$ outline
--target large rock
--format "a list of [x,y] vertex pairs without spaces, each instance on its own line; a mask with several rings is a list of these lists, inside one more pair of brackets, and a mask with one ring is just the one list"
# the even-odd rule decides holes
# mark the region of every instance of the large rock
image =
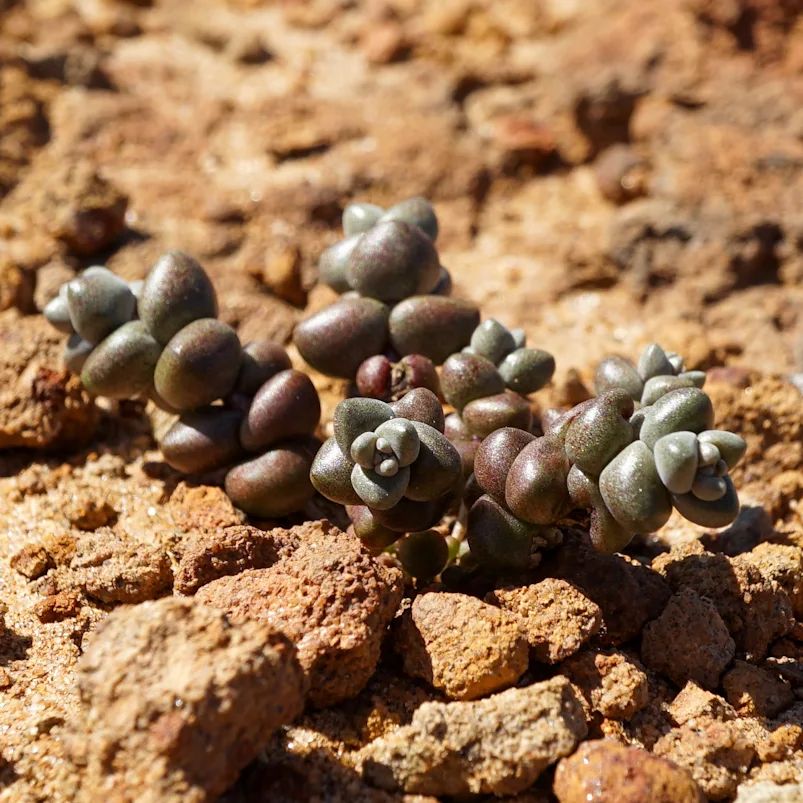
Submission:
[[82,784],[83,799],[149,803],[213,801],[235,780],[241,769],[254,758],[276,728],[291,721],[303,708],[304,677],[290,640],[265,624],[250,622],[231,624],[223,614],[189,600],[169,598],[115,611],[96,631],[78,669],[84,719],[75,726],[74,740],[86,763]]
[[380,788],[428,795],[515,794],[532,785],[546,767],[573,751],[577,743],[587,732],[581,703],[568,680],[558,677],[527,687],[507,690],[482,701],[443,703],[425,703],[418,708],[411,723],[367,745],[361,753],[363,777]]
[[592,708],[607,718],[612,719],[628,720],[647,705],[649,698],[648,679],[643,667],[638,662],[621,651],[588,649],[582,651],[562,664],[561,669],[581,690]]
[[717,686],[722,673],[734,657],[735,645],[713,603],[686,587],[672,597],[660,617],[648,624],[644,629],[641,648],[642,659],[648,667],[663,674],[679,686],[683,686],[687,681],[692,680],[705,688],[713,689]]
[[573,755],[560,761],[555,774],[554,791],[559,803],[645,803],[700,803],[705,799],[688,773],[667,760],[656,757],[639,748],[622,745],[607,739],[584,742]]
[[793,607],[784,585],[793,586],[789,579],[795,572],[787,567],[774,565],[770,555],[762,550],[757,559],[748,554],[731,557],[705,551],[701,544],[696,541],[675,548],[653,560],[653,568],[665,576],[674,591],[689,588],[712,601],[734,640],[739,651],[745,653],[748,660],[758,660],[765,656],[771,643],[788,632],[794,624]]
[[474,597],[457,593],[431,592],[417,596],[410,609],[404,613],[395,636],[394,647],[401,656],[405,671],[411,676],[424,679],[452,699],[472,700],[513,685],[527,669],[529,656],[528,644],[515,616],[485,603]]
[[598,632],[603,623],[600,607],[568,581],[552,578],[547,578],[538,583],[517,587],[498,589],[488,594],[485,600],[518,616],[534,655],[540,661],[551,664],[556,663],[576,653],[589,638]]
[[300,663],[309,677],[309,701],[318,708],[331,705],[358,694],[375,670],[384,633],[401,600],[402,584],[401,572],[378,561],[367,552],[356,537],[343,533],[326,521],[305,524],[305,536],[289,555],[268,568],[248,570],[236,575],[222,577],[203,586],[196,595],[202,602],[227,611],[234,620],[254,619],[266,621],[288,635],[297,646]]
[[566,532],[562,546],[548,554],[538,569],[538,577],[553,577],[563,579],[578,589],[601,609],[603,623],[597,637],[601,644],[616,646],[627,642],[638,636],[646,622],[659,615],[671,594],[666,582],[658,573],[623,555],[601,553],[594,549],[588,540],[576,532]]

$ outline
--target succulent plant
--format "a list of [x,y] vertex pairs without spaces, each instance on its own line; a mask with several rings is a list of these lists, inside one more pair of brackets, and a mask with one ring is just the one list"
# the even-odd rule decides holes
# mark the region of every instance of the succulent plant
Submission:
[[636,366],[627,359],[617,356],[608,357],[599,364],[595,374],[595,388],[598,395],[616,388],[624,389],[636,404],[645,406],[653,404],[662,396],[672,390],[683,388],[702,388],[705,381],[705,371],[685,370],[683,358],[675,352],[666,352],[660,345],[653,343],[644,348]]
[[[319,262],[320,280],[344,295],[340,300],[307,318],[296,327],[293,340],[308,365],[328,375],[352,380],[367,359],[382,355],[389,346],[401,358],[417,355],[439,365],[451,354],[467,345],[472,332],[479,322],[479,312],[474,305],[445,297],[451,290],[451,277],[441,265],[434,243],[438,230],[437,219],[430,203],[421,198],[411,198],[385,210],[372,204],[358,203],[348,205],[343,216],[345,239],[324,251]],[[389,398],[386,389],[375,390],[376,375],[365,376],[369,366],[362,375],[374,398]]]
[[393,405],[371,398],[347,399],[339,403],[334,413],[334,435],[319,450],[310,473],[312,483],[321,494],[333,501],[347,505],[355,532],[372,549],[385,548],[406,533],[422,533],[432,527],[441,517],[461,478],[460,456],[441,430],[432,424],[442,424],[432,412],[441,405],[430,390],[419,388],[410,402],[409,395]]
[[359,395],[370,398],[376,398],[387,402],[399,400],[409,391],[419,388],[425,388],[438,395],[440,394],[440,381],[434,365],[430,359],[419,354],[409,354],[394,362],[387,356],[382,354],[370,357],[361,364],[357,372],[355,381]]
[[[606,360],[596,376],[617,377],[617,383],[596,398],[580,404],[552,422],[543,436],[537,438],[523,429],[502,428],[484,438],[474,457],[474,478],[486,495],[473,503],[469,517],[468,542],[474,552],[499,565],[526,561],[523,543],[536,534],[529,527],[555,525],[574,508],[585,508],[591,512],[590,537],[597,548],[607,552],[623,549],[636,533],[650,533],[665,524],[673,508],[690,520],[703,526],[720,527],[732,522],[740,506],[728,472],[746,451],[743,439],[733,433],[712,429],[714,416],[710,398],[695,384],[666,389],[653,403],[636,410],[634,374],[615,359]],[[638,375],[650,382],[653,370],[682,370],[680,357],[673,361],[657,346],[643,354]]]
[[[561,523],[587,510],[592,543],[603,552],[623,549],[636,534],[654,531],[665,523],[673,510],[704,527],[723,527],[736,517],[740,504],[729,472],[744,455],[746,443],[734,433],[714,429],[714,413],[702,371],[688,371],[679,355],[650,343],[635,364],[619,356],[604,359],[594,375],[597,396],[563,413],[543,414],[539,434],[527,396],[550,382],[556,363],[548,352],[527,347],[524,333],[490,319],[481,322],[477,307],[448,296],[452,284],[434,249],[439,223],[429,202],[415,197],[386,210],[370,203],[349,204],[342,215],[345,239],[321,254],[320,279],[344,295],[335,303],[299,323],[293,341],[308,364],[329,375],[355,380],[359,397],[344,399],[334,410],[333,435],[322,444],[314,437],[321,415],[320,397],[308,375],[294,369],[283,347],[264,340],[241,345],[235,331],[218,319],[215,289],[202,267],[189,256],[175,251],[161,257],[143,282],[126,283],[103,267],[92,267],[65,285],[44,310],[49,322],[68,337],[64,361],[91,393],[117,398],[150,398],[177,418],[159,441],[164,459],[177,470],[191,475],[220,471],[228,496],[249,515],[264,518],[283,516],[301,509],[316,491],[346,508],[354,532],[371,551],[393,550],[406,573],[420,581],[457,582],[476,571],[513,572],[530,570],[562,539]],[[445,417],[442,399],[455,410]]]
[[65,285],[45,309],[45,316],[58,330],[69,334],[64,360],[68,369],[81,374],[82,383],[92,394],[116,399],[149,398],[178,418],[159,441],[163,457],[175,469],[189,475],[226,469],[225,486],[233,501],[249,514],[261,517],[281,516],[299,509],[315,494],[308,473],[320,443],[312,437],[321,415],[318,393],[306,375],[292,369],[288,355],[281,345],[261,340],[242,347],[234,329],[216,319],[217,303],[214,288],[203,268],[187,254],[172,251],[158,260],[144,281],[127,284],[103,267],[90,268]]
[[541,388],[549,382],[555,370],[555,359],[547,352],[526,347],[526,339],[523,330],[509,330],[494,319],[487,319],[475,327],[470,337],[469,344],[458,353],[452,354],[444,363],[441,374],[441,386],[444,397],[456,410],[454,417],[450,416],[448,434],[459,450],[464,460],[464,471],[467,476],[472,472],[474,455],[482,439],[501,429],[511,427],[527,431],[532,428],[532,413],[527,395]]

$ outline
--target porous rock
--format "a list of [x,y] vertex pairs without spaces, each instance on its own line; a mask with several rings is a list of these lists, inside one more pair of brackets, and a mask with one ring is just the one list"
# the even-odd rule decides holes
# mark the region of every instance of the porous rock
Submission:
[[309,679],[309,702],[316,707],[325,707],[353,696],[361,690],[375,670],[385,629],[395,613],[401,598],[401,571],[374,560],[355,536],[343,533],[327,521],[309,524],[304,538],[289,556],[268,568],[251,570],[212,581],[198,591],[197,598],[207,604],[227,611],[233,620],[256,619],[266,621],[287,634],[298,647],[299,660]]
[[362,773],[366,780],[384,789],[430,795],[515,794],[529,787],[549,765],[571,752],[587,731],[581,704],[572,686],[565,678],[557,677],[523,688],[509,689],[482,701],[422,704],[416,711],[411,723],[367,745],[361,753]]
[[772,671],[737,659],[734,665],[723,677],[722,684],[729,703],[743,716],[774,717],[794,702],[794,694],[790,683]]
[[672,596],[662,614],[644,628],[641,647],[642,660],[650,668],[663,674],[679,686],[683,686],[688,680],[693,680],[706,688],[715,688],[723,671],[734,657],[735,645],[713,603],[690,589],[686,588]]
[[299,538],[295,530],[301,530],[303,526],[288,530],[278,529],[266,532],[247,525],[233,525],[218,531],[193,533],[186,539],[174,580],[174,589],[178,594],[191,595],[204,585],[223,576],[236,575],[245,570],[267,568],[292,551],[298,543]]
[[74,448],[92,437],[99,418],[97,409],[78,378],[59,368],[62,336],[41,317],[20,317],[14,310],[0,314],[0,340],[3,344],[0,360],[0,449],[19,447],[43,449],[56,448]]
[[215,800],[236,778],[240,770],[254,758],[276,728],[291,721],[302,709],[304,680],[292,643],[267,625],[254,622],[233,624],[218,612],[189,600],[169,598],[117,610],[99,627],[79,665],[79,684],[84,711],[74,728],[75,749],[82,753],[85,764],[82,780],[83,799],[152,803],[204,802]]
[[468,595],[454,593],[432,592],[419,595],[403,615],[394,640],[394,647],[402,658],[404,669],[411,676],[424,679],[452,699],[473,700],[514,684],[528,667],[528,644],[520,628],[517,617]]
[[666,582],[658,573],[625,556],[604,554],[595,550],[588,540],[574,532],[565,533],[563,545],[547,555],[539,568],[539,576],[562,578],[580,590],[602,610],[603,625],[597,637],[602,644],[615,646],[627,642],[639,635],[645,623],[659,616],[671,594]]
[[112,532],[105,527],[97,531],[97,537],[82,543],[70,566],[75,585],[88,596],[105,603],[124,603],[133,604],[155,599],[168,593],[174,580],[169,555],[159,546],[136,543],[116,538]]
[[749,660],[759,659],[765,655],[771,642],[787,633],[792,627],[794,620],[791,603],[784,588],[755,563],[754,559],[741,555],[734,558],[705,551],[701,544],[697,541],[674,548],[653,561],[653,568],[664,576],[674,591],[689,587],[712,601],[731,634],[739,651],[746,653]]
[[667,712],[671,720],[677,725],[683,725],[693,720],[716,720],[725,721],[737,718],[736,712],[730,704],[720,696],[704,689],[694,682],[689,681],[667,707]]
[[537,660],[550,664],[556,663],[576,653],[589,638],[598,632],[603,623],[600,607],[569,582],[554,578],[546,578],[538,583],[517,587],[498,589],[488,594],[485,600],[518,616],[525,635]]
[[754,783],[740,784],[734,803],[799,803],[803,798],[803,783],[794,783],[782,784],[769,781],[761,781]]
[[732,797],[739,783],[745,775],[755,755],[755,750],[736,722],[692,722],[672,730],[655,743],[654,754],[668,759],[688,771],[706,796],[711,800],[720,800]]
[[593,709],[609,719],[628,720],[648,703],[649,696],[648,677],[640,663],[618,650],[584,650],[563,663],[561,669],[580,689]]
[[629,747],[607,739],[585,741],[573,755],[560,761],[556,770],[553,790],[560,803],[645,803],[700,803],[704,800],[699,789],[688,773],[671,762],[653,755],[637,747]]

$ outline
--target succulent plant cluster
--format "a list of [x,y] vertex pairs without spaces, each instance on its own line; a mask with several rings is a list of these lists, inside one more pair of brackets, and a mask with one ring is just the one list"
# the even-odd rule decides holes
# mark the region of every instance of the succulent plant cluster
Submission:
[[[551,421],[540,438],[513,428],[495,430],[478,448],[474,465],[475,479],[485,495],[472,505],[469,517],[468,538],[472,551],[500,564],[499,545],[513,543],[513,532],[521,536],[526,527],[542,527],[555,524],[579,507],[590,510],[590,536],[597,549],[614,552],[626,546],[636,533],[651,533],[667,522],[673,507],[689,520],[702,526],[721,527],[735,520],[740,504],[728,471],[742,458],[747,445],[737,434],[713,429],[714,413],[710,399],[700,387],[705,376],[684,377],[681,363],[670,367],[660,346],[650,345],[637,370],[617,358],[604,361],[597,372],[598,386],[609,389]],[[616,386],[611,365],[628,367],[616,376],[622,385]],[[501,563],[514,563],[507,551],[501,557]],[[638,395],[645,403],[635,402],[633,396]],[[673,372],[659,375],[657,369]]]
[[461,486],[462,468],[460,455],[443,433],[444,421],[442,406],[436,395],[426,388],[415,388],[393,404],[370,398],[353,398],[340,401],[334,413],[334,435],[323,444],[312,466],[311,479],[316,489],[330,500],[346,505],[356,534],[372,549],[381,550],[402,539],[419,544],[415,549],[399,546],[399,556],[408,555],[404,563],[412,575],[433,577],[443,569],[448,558],[448,546],[442,535],[430,529],[440,521]]
[[512,427],[528,431],[532,429],[533,415],[527,395],[544,387],[551,379],[555,369],[555,359],[546,351],[526,347],[526,335],[521,329],[510,331],[495,319],[487,319],[477,326],[471,336],[469,344],[460,352],[449,357],[443,365],[441,373],[441,386],[444,399],[456,410],[446,418],[446,433],[460,451],[467,477],[473,470],[474,455],[483,438],[504,427]]
[[65,285],[44,312],[52,324],[70,336],[64,360],[92,393],[113,398],[148,398],[178,417],[159,442],[166,462],[183,473],[225,472],[225,489],[235,504],[254,517],[274,517],[300,510],[316,491],[345,508],[354,531],[374,553],[391,548],[409,574],[422,580],[531,569],[562,537],[561,524],[589,517],[591,542],[602,551],[620,551],[635,535],[660,529],[674,509],[691,521],[710,528],[728,525],[738,513],[739,501],[729,473],[746,451],[740,436],[714,428],[714,412],[702,371],[686,370],[682,358],[651,343],[635,365],[622,357],[605,358],[594,375],[597,396],[565,412],[547,411],[536,421],[528,396],[550,382],[556,363],[548,352],[527,347],[523,330],[509,330],[494,318],[481,322],[477,307],[449,297],[451,281],[434,248],[439,224],[430,203],[415,197],[386,210],[372,204],[351,203],[343,213],[344,240],[325,251],[319,264],[321,279],[341,294],[339,300],[298,324],[293,336],[301,356],[319,372],[353,381],[358,396],[341,401],[335,409],[332,436],[322,444],[314,437],[322,409],[310,377],[294,369],[283,347],[263,340],[242,347],[234,330],[218,320],[214,287],[198,262],[176,251],[162,256],[143,282],[128,284],[101,267],[90,268]]
[[[372,204],[358,203],[348,205],[343,214],[344,239],[323,252],[318,265],[321,280],[343,295],[339,300],[301,322],[295,329],[294,341],[300,353],[310,366],[325,374],[346,379],[358,379],[361,393],[387,401],[400,394],[391,377],[394,367],[398,375],[408,374],[403,388],[424,387],[438,391],[433,379],[434,365],[441,365],[449,355],[467,346],[481,316],[473,304],[448,297],[452,285],[448,271],[442,267],[435,245],[439,225],[431,204],[422,198],[411,198],[385,210]],[[363,367],[365,361],[374,358],[372,363]],[[416,360],[404,360],[416,354]]]
[[81,375],[82,383],[92,394],[116,399],[147,398],[178,417],[158,444],[167,463],[183,473],[196,474],[226,468],[225,487],[232,500],[250,515],[269,518],[297,511],[314,493],[308,473],[319,444],[313,436],[322,412],[316,389],[305,373],[294,370],[283,346],[263,340],[242,347],[234,329],[216,318],[218,309],[214,285],[196,260],[180,252],[171,252],[160,258],[142,282],[128,284],[104,267],[90,267],[64,285],[44,310],[45,317],[59,330],[69,334],[64,360],[68,369]]

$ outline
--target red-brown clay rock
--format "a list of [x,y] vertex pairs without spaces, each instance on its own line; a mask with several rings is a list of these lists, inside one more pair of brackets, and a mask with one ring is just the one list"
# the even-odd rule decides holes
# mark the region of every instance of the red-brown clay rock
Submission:
[[699,789],[688,773],[671,762],[653,755],[637,747],[628,747],[607,739],[584,742],[574,754],[560,761],[556,770],[553,790],[560,803],[658,803],[701,803],[704,799]]
[[688,771],[708,798],[712,800],[720,800],[732,797],[740,781],[744,778],[755,755],[755,749],[736,722],[703,721],[693,722],[672,730],[660,739],[654,746],[654,753],[670,760]]
[[712,602],[686,587],[672,597],[660,617],[648,624],[644,629],[641,646],[641,658],[648,667],[666,676],[678,686],[682,686],[689,680],[694,680],[705,688],[716,688],[722,673],[734,657],[735,645]]
[[0,313],[0,341],[4,345],[0,354],[0,449],[16,447],[37,448],[71,448],[85,443],[93,436],[98,420],[98,411],[79,379],[61,368],[61,352],[64,338],[41,317],[21,317],[14,311]]
[[276,728],[291,721],[303,708],[303,676],[295,650],[286,637],[257,622],[230,623],[222,614],[192,601],[170,598],[117,610],[98,629],[80,663],[79,680],[83,709],[81,722],[74,724],[73,744],[85,766],[82,775],[82,799],[145,803],[212,802],[235,780],[240,770],[255,756]]
[[79,552],[71,562],[71,573],[74,584],[87,596],[105,603],[123,603],[132,604],[155,599],[169,593],[173,582],[173,575],[169,556],[163,547],[154,545],[142,544],[118,538],[110,529],[104,527],[88,537],[84,545],[79,545]]
[[289,554],[298,544],[298,538],[294,531],[278,529],[267,532],[245,525],[234,525],[221,530],[206,532],[194,532],[185,541],[174,581],[174,589],[178,594],[191,595],[204,585],[223,576],[235,575],[248,569],[266,568],[276,563],[280,558]]
[[31,543],[25,545],[12,555],[9,561],[10,567],[28,579],[35,579],[42,576],[48,569],[52,565],[50,556],[44,546],[40,544]]
[[418,596],[403,615],[394,636],[394,648],[401,656],[405,672],[411,676],[423,679],[454,700],[473,700],[513,685],[527,669],[529,654],[528,644],[520,628],[517,617],[470,596],[456,593],[430,592]]
[[602,616],[599,606],[571,584],[562,579],[548,578],[538,583],[519,587],[498,589],[486,595],[486,601],[518,616],[535,658],[544,663],[552,664],[561,661],[577,652],[590,637],[597,633],[602,625]]
[[545,768],[570,752],[587,731],[581,703],[571,685],[565,678],[557,677],[523,688],[510,689],[478,702],[424,703],[415,713],[411,723],[367,745],[361,752],[362,775],[367,781],[384,789],[437,796],[475,794],[513,795],[532,785]]
[[246,571],[238,575],[223,577],[203,586],[196,595],[202,602],[227,611],[233,620],[254,619],[265,621],[285,633],[297,645],[300,663],[309,677],[309,701],[313,706],[324,707],[354,696],[362,689],[375,670],[384,633],[401,600],[402,573],[374,559],[354,536],[343,533],[327,521],[306,524],[304,538],[292,553],[269,568]]
[[732,706],[723,698],[702,688],[693,681],[689,681],[666,708],[671,720],[677,725],[683,725],[692,721],[715,720],[725,721],[735,719],[737,715]]
[[734,561],[738,564],[749,564],[756,567],[764,577],[776,582],[788,595],[794,611],[798,618],[803,618],[803,550],[798,546],[765,542],[757,545],[750,551],[738,556]]
[[774,717],[793,703],[795,698],[791,685],[776,673],[746,662],[737,660],[734,665],[723,677],[722,683],[727,700],[741,716]]
[[607,718],[612,719],[628,720],[647,704],[649,695],[648,677],[640,663],[620,651],[610,650],[584,650],[561,664],[561,671],[580,688],[592,708]]
[[73,590],[65,590],[50,596],[45,597],[34,605],[33,610],[39,621],[45,624],[62,621],[75,616],[80,612],[82,600],[81,596]]
[[671,593],[664,579],[654,571],[622,555],[610,555],[597,552],[588,541],[574,533],[566,533],[563,545],[546,556],[538,571],[539,576],[562,578],[577,588],[602,610],[603,625],[597,637],[602,644],[616,646],[631,640],[640,634],[644,624],[661,613]]
[[749,660],[757,660],[765,655],[770,643],[790,630],[794,623],[791,603],[785,589],[769,576],[765,575],[753,559],[741,555],[734,558],[705,551],[700,543],[696,541],[675,548],[653,560],[653,568],[665,576],[674,592],[687,587],[712,601],[732,636],[739,651],[745,653]]

